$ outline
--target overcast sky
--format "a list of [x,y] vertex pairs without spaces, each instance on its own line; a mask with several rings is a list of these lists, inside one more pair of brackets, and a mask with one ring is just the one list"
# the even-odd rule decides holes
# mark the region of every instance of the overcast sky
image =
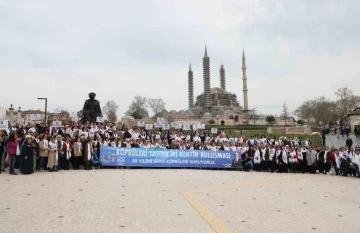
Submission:
[[80,111],[89,92],[95,92],[102,106],[109,100],[115,100],[119,106],[119,117],[123,116],[134,95],[141,95],[150,98],[163,98],[168,110],[187,109],[187,75],[190,61],[194,72],[195,97],[203,91],[202,78],[202,59],[206,43],[211,66],[211,87],[220,86],[219,70],[221,63],[225,66],[227,90],[236,93],[243,106],[241,59],[243,47],[246,55],[249,96],[249,108],[257,108],[260,113],[280,114],[283,103],[287,102],[290,111],[294,111],[304,100],[323,95],[333,99],[336,88],[347,86],[354,90],[355,94],[360,95],[360,2],[356,0],[295,0],[253,0],[131,0],[63,0],[59,1],[37,0],[0,0],[0,107],[8,107],[12,104],[23,109],[43,109],[44,105],[37,97],[48,97],[50,111],[59,106],[70,111]]

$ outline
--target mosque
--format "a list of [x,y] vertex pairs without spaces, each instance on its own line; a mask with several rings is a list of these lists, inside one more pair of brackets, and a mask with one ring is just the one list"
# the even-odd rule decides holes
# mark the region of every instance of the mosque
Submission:
[[[245,54],[243,50],[242,59],[242,70],[243,92],[243,97],[244,107],[241,106],[237,98],[237,95],[226,90],[226,82],[224,65],[220,65],[220,87],[210,87],[210,58],[208,55],[206,45],[203,60],[203,92],[194,99],[194,80],[192,68],[190,63],[188,74],[188,109],[177,111],[173,110],[169,111],[164,111],[162,117],[169,123],[173,122],[183,124],[193,125],[199,123],[209,125],[207,124],[220,125],[238,125],[246,122],[246,113],[249,111],[248,106],[248,96]],[[135,126],[137,121],[143,121],[147,124],[152,124],[154,120],[150,119],[135,120],[132,116],[126,116],[121,119],[121,121],[126,124]]]
[[215,125],[233,125],[242,124],[245,120],[245,114],[248,110],[248,90],[247,88],[246,63],[244,50],[242,57],[242,65],[243,97],[244,107],[241,106],[237,98],[237,95],[226,90],[226,82],[224,65],[220,65],[220,87],[210,87],[210,58],[208,55],[206,45],[203,60],[203,78],[204,92],[197,96],[194,103],[194,83],[193,72],[190,63],[188,74],[188,110],[186,111],[182,110],[178,112],[174,110],[164,113],[164,118],[170,121],[182,122],[199,121],[199,119],[202,123],[209,124],[209,121],[213,120]]

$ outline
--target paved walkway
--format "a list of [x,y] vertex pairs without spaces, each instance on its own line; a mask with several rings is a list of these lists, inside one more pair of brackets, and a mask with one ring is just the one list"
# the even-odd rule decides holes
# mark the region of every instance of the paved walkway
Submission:
[[[342,137],[340,136],[339,140],[336,135],[327,135],[326,138],[326,146],[332,147],[332,146],[336,148],[345,147],[346,145],[346,141],[347,137],[346,136]],[[351,140],[352,138],[353,143],[353,147],[357,146],[358,144],[360,147],[360,140],[358,139],[356,139],[355,135],[350,135]]]
[[63,171],[56,173],[37,173],[26,176],[22,175],[12,176],[5,174],[0,174],[0,233],[24,232],[29,233],[101,233],[116,232],[123,233],[132,232],[141,233],[145,232],[174,233],[240,232],[268,233],[289,232],[296,233],[319,232],[359,232],[360,201],[359,197],[360,179],[320,175],[286,174],[209,170],[171,169],[104,169],[88,171]]

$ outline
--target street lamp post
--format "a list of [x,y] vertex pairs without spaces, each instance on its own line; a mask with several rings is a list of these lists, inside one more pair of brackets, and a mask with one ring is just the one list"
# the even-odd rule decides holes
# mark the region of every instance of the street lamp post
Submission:
[[45,127],[47,127],[47,98],[36,98],[39,100],[45,100],[45,115],[44,119],[45,123]]

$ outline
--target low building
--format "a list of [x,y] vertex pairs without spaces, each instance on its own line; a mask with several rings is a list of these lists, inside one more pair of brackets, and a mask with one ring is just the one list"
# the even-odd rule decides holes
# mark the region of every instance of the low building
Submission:
[[[280,126],[284,125],[283,126],[287,125],[288,126],[292,126],[296,125],[296,122],[294,122],[294,118],[291,116],[287,117],[285,123],[285,118],[280,116],[276,116],[276,115],[274,116],[275,120],[274,123],[272,125]],[[260,114],[255,121],[255,125],[269,125],[269,124],[266,120],[267,115],[261,114]],[[249,123],[248,121],[249,124],[254,124],[254,120],[250,118],[249,120],[248,118]]]
[[345,117],[343,123],[344,123],[343,126],[348,127],[351,129],[351,132],[354,132],[354,130],[356,127],[360,127],[360,107],[359,107],[355,109]]
[[[41,109],[35,110],[28,110],[22,111],[20,107],[17,111],[12,106],[8,109],[0,109],[0,120],[9,120],[10,125],[20,124],[18,125],[37,124],[43,122],[45,118],[45,111],[39,110]],[[65,122],[70,121],[77,121],[78,117],[74,117],[70,118],[68,114],[57,113],[53,113],[47,112],[47,122],[56,121],[61,121]]]

